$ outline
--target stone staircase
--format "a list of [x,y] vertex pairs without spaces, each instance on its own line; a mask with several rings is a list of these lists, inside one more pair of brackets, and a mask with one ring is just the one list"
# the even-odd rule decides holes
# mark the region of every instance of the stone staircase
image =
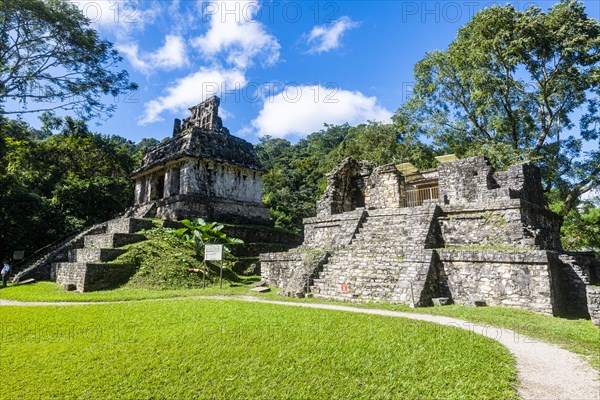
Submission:
[[420,298],[426,286],[431,286],[437,277],[431,267],[433,254],[432,250],[427,250],[432,220],[436,211],[435,205],[426,205],[422,207],[390,209],[370,210],[364,223],[353,239],[350,245],[335,251],[324,266],[323,270],[313,282],[311,289],[313,297],[349,301],[387,301],[419,304],[429,300]]
[[127,251],[119,248],[125,245],[142,241],[146,239],[144,235],[135,233],[143,229],[149,229],[153,227],[152,221],[134,218],[119,218],[107,222],[100,231],[98,229],[89,234],[83,235],[83,240],[79,242],[83,247],[69,249],[53,261],[51,269],[51,278],[68,290],[75,290],[79,292],[84,292],[109,288],[125,282],[134,273],[134,266],[129,264],[109,263]]

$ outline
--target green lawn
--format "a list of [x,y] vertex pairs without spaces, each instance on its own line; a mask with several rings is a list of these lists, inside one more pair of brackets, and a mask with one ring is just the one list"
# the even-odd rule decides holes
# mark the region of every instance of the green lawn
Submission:
[[1,344],[0,368],[3,372],[2,399],[69,398],[109,399],[178,398],[257,398],[324,399],[347,398],[507,399],[516,398],[514,361],[506,349],[494,341],[459,329],[403,319],[326,310],[302,309],[275,305],[213,299],[181,299],[170,301],[137,302],[59,307],[0,307]]
[[[408,312],[414,312],[448,316],[484,324],[510,329],[533,338],[555,344],[584,356],[600,372],[600,330],[589,321],[583,320],[567,320],[513,308],[497,307],[469,307],[455,306],[418,308],[412,309],[406,306],[381,303],[360,304],[356,303],[326,302],[369,308],[377,308]],[[39,282],[32,285],[10,287],[0,290],[0,299],[9,299],[25,301],[107,301],[136,300],[205,295],[250,295],[248,286],[241,285],[232,287],[228,286],[221,290],[212,286],[206,290],[198,289],[176,290],[166,291],[145,289],[121,288],[110,291],[102,291],[82,294],[64,291],[60,286],[50,282]],[[324,303],[313,299],[293,299],[277,295],[272,292],[267,294],[260,294],[261,298],[299,302],[307,302]]]
[[529,311],[505,307],[468,307],[455,305],[440,307],[432,307],[411,309],[405,306],[397,305],[370,304],[366,307],[448,316],[476,323],[506,328],[535,339],[555,344],[581,355],[595,368],[600,371],[600,331],[590,320],[571,320],[533,313]]
[[519,309],[507,307],[471,307],[455,305],[433,307],[411,308],[405,305],[382,303],[356,303],[333,301],[326,301],[318,299],[295,299],[270,293],[262,296],[272,300],[298,302],[337,304],[361,308],[372,308],[396,311],[437,315],[443,315],[476,323],[509,329],[526,336],[549,343],[556,344],[561,347],[581,355],[596,369],[600,372],[600,329],[588,320],[572,320],[545,315]]
[[[205,289],[198,288],[188,289],[167,290],[143,288],[134,288],[126,286],[115,289],[84,293],[70,292],[66,292],[61,286],[51,282],[38,282],[29,285],[15,286],[9,286],[0,290],[0,299],[24,301],[43,302],[95,302],[141,300],[210,295],[234,295],[247,294],[250,288],[247,284],[224,282],[224,287],[220,290],[218,282],[212,283]],[[249,279],[250,282],[254,281]]]

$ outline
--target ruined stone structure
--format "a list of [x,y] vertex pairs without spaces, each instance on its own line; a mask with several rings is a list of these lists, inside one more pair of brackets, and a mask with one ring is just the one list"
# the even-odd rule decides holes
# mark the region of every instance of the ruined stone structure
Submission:
[[155,148],[144,157],[141,167],[133,173],[132,178],[136,180],[133,216],[152,216],[165,219],[179,219],[201,217],[211,220],[236,223],[269,224],[269,209],[262,204],[262,175],[264,171],[251,144],[230,134],[218,116],[219,98],[215,96],[189,109],[192,115],[182,121],[175,119],[173,137]]
[[545,208],[539,170],[529,163],[513,165],[506,171],[496,172],[483,156],[460,160],[452,156],[442,156],[438,168],[420,172],[411,164],[387,165],[376,168],[367,162],[346,159],[327,176],[328,186],[317,206],[317,217],[304,219],[304,245],[288,252],[261,254],[261,269],[263,277],[289,295],[300,296],[308,292],[315,297],[356,301],[385,301],[423,306],[453,301],[460,304],[512,306],[561,316],[589,318],[589,312],[600,307],[597,293],[587,286],[600,283],[598,260],[584,254],[563,254],[559,238],[560,218]]
[[152,228],[154,224],[140,217],[164,218],[163,226],[177,226],[176,220],[199,217],[230,224],[223,229],[227,234],[244,240],[245,244],[236,246],[231,252],[239,258],[233,268],[241,272],[257,267],[257,253],[267,251],[284,251],[299,243],[296,236],[270,228],[269,208],[262,204],[262,175],[264,171],[251,144],[230,134],[218,116],[219,98],[213,97],[189,109],[192,115],[182,121],[175,119],[173,137],[156,147],[145,156],[141,167],[132,174],[136,182],[134,206],[118,218],[94,226],[63,239],[39,251],[19,266],[14,282],[32,278],[39,280],[54,280],[69,290],[83,292],[113,287],[125,283],[135,271],[134,265],[114,263],[115,259],[126,251],[122,246],[147,239],[140,230]]

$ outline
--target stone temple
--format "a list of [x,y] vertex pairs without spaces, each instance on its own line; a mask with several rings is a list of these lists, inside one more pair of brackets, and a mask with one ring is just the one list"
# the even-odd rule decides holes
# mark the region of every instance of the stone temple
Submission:
[[68,290],[83,292],[115,287],[126,282],[135,271],[135,265],[118,263],[116,259],[127,251],[123,247],[129,244],[146,240],[143,230],[153,228],[156,224],[144,218],[163,218],[162,227],[179,227],[173,220],[201,217],[209,221],[227,223],[223,231],[231,236],[243,239],[245,243],[230,250],[239,258],[235,266],[241,271],[258,268],[258,253],[274,249],[283,251],[298,244],[298,237],[270,228],[269,208],[262,204],[262,176],[264,171],[251,144],[230,134],[218,116],[219,98],[212,97],[190,109],[192,115],[182,121],[175,120],[173,136],[149,152],[144,158],[141,167],[131,175],[135,182],[134,206],[119,217],[93,226],[62,239],[38,251],[18,266],[14,281],[21,281],[31,278],[38,280],[54,280]]
[[208,220],[234,223],[269,224],[269,209],[262,204],[262,176],[265,171],[260,163],[252,145],[244,140],[231,135],[223,125],[218,113],[220,101],[218,97],[214,96],[199,104],[190,108],[191,116],[181,121],[176,118],[172,137],[152,150],[144,157],[141,167],[135,171],[131,177],[135,180],[134,215],[177,220],[188,218],[202,217]]
[[317,203],[317,217],[304,219],[304,244],[288,252],[261,254],[262,277],[291,296],[310,295],[319,298],[355,301],[382,301],[420,306],[452,302],[468,305],[498,305],[516,307],[559,316],[600,319],[600,292],[591,286],[600,284],[600,265],[591,253],[563,253],[559,236],[560,218],[545,208],[539,169],[530,163],[515,164],[505,171],[495,171],[483,156],[460,160],[453,156],[441,156],[437,168],[421,172],[410,164],[374,166],[365,161],[346,159],[327,176],[328,184],[322,199]]

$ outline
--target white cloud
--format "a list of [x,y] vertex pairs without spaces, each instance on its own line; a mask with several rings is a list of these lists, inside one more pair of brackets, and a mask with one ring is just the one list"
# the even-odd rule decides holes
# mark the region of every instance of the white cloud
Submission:
[[134,42],[118,45],[117,49],[124,54],[135,69],[147,75],[154,70],[168,70],[180,67],[186,65],[185,42],[181,36],[171,35],[166,35],[164,46],[151,53],[140,53],[138,44]]
[[124,37],[134,30],[142,31],[145,25],[153,22],[162,12],[163,7],[160,2],[156,1],[134,2],[106,0],[68,0],[74,5],[89,19],[96,29],[113,32],[118,37]]
[[266,66],[271,65],[278,61],[280,45],[275,37],[267,33],[263,24],[254,19],[260,7],[257,1],[222,1],[220,2],[205,2],[201,4],[203,14],[209,18],[209,30],[203,35],[192,39],[191,43],[196,48],[206,57],[214,59],[219,55],[223,55],[226,62],[238,68],[245,69],[252,65],[255,59],[260,58],[262,64]]
[[328,25],[315,26],[307,36],[307,43],[312,46],[309,51],[311,53],[323,53],[337,48],[341,46],[340,40],[342,36],[346,31],[356,27],[360,24],[356,23],[346,16],[344,16]]
[[171,84],[164,95],[146,103],[144,107],[144,114],[138,122],[141,124],[146,124],[156,122],[163,120],[160,115],[165,111],[184,112],[190,107],[197,104],[212,95],[219,95],[227,91],[244,87],[246,83],[245,77],[242,71],[235,69],[228,70],[216,68],[210,68],[202,67],[196,72],[180,79]]
[[336,124],[349,123],[353,125],[371,120],[389,122],[393,113],[377,104],[377,99],[373,97],[368,97],[357,91],[352,91],[316,86],[291,86],[276,95],[266,99],[258,116],[252,122],[252,126],[256,129],[259,136],[268,135],[281,138],[291,135],[305,136],[323,128],[324,123]]

